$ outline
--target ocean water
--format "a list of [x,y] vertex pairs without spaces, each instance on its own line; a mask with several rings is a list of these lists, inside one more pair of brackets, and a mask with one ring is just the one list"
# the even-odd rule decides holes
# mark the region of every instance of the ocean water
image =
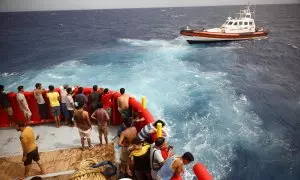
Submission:
[[[256,7],[256,25],[270,28],[270,34],[268,40],[261,40],[213,44],[189,45],[179,34],[180,28],[188,25],[194,27],[213,27],[221,25],[227,16],[239,11],[239,6],[177,8],[107,10],[10,13],[0,13],[0,83],[5,85],[7,90],[16,92],[16,88],[20,83],[28,90],[33,90],[35,82],[40,82],[46,87],[51,84],[59,86],[65,83],[90,87],[95,84],[117,90],[122,86],[139,100],[144,95],[148,100],[148,107],[155,117],[164,119],[168,126],[168,143],[175,146],[175,151],[180,154],[190,150],[195,156],[196,160],[204,163],[216,179],[236,179],[295,180],[300,178],[300,77],[300,5],[264,5]],[[186,179],[193,179],[190,165],[186,174]]]

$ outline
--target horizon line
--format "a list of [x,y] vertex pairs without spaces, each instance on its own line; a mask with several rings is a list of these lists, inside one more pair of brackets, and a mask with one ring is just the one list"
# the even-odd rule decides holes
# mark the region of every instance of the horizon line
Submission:
[[[153,9],[172,8],[182,8],[201,7],[215,7],[234,6],[244,6],[248,4],[229,4],[227,5],[204,5],[186,6],[169,6],[151,7],[132,7],[114,8],[98,8],[74,9],[66,9],[48,10],[33,10],[7,11],[0,11],[0,13],[13,13],[34,12],[48,12],[67,11],[78,11],[97,10],[115,10],[128,9],[126,10],[133,9]],[[260,4],[252,4],[249,6],[253,6],[276,5],[299,5],[300,3],[300,2],[298,3],[278,3]]]

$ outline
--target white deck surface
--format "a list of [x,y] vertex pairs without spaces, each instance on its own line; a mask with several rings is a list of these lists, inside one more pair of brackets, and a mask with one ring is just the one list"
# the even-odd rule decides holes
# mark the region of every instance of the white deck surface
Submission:
[[[35,135],[39,134],[40,138],[36,141],[40,152],[51,151],[61,149],[72,148],[77,147],[81,147],[80,137],[78,131],[79,130],[75,127],[62,126],[56,129],[55,124],[44,124],[42,125],[30,126],[34,129]],[[22,149],[19,138],[21,132],[19,132],[14,129],[0,129],[0,157],[3,157],[17,155],[22,155]],[[91,137],[92,143],[94,145],[99,144],[99,137],[98,130],[97,126],[93,126]],[[113,126],[114,127],[109,127],[109,135],[108,139],[109,143],[113,137],[117,134],[117,127]],[[84,145],[87,146],[87,141]]]

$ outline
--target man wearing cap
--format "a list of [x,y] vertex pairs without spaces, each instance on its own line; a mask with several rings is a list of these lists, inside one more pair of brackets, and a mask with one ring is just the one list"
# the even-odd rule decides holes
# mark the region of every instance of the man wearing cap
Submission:
[[16,129],[17,131],[21,131],[20,139],[23,151],[23,156],[22,160],[24,163],[25,168],[25,172],[24,177],[28,176],[28,173],[33,160],[37,163],[40,169],[42,174],[46,173],[45,172],[43,166],[41,165],[39,161],[40,159],[38,151],[38,148],[35,141],[36,140],[39,138],[39,135],[35,138],[34,132],[32,128],[29,126],[25,126],[24,122],[20,121],[17,124]]

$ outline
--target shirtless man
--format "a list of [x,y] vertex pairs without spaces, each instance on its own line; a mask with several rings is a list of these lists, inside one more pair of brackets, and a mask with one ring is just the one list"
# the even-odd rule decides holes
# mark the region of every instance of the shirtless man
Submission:
[[91,150],[93,146],[91,145],[91,141],[90,137],[91,137],[92,126],[90,121],[88,112],[83,109],[84,105],[84,102],[79,102],[77,111],[76,109],[74,113],[74,119],[76,126],[78,129],[81,140],[82,148],[83,151],[85,147],[84,145],[85,143],[85,138],[87,138],[88,145],[90,150]]
[[194,159],[193,155],[189,152],[185,152],[181,157],[175,156],[173,156],[167,159],[164,164],[158,172],[157,175],[157,180],[169,180],[173,177],[178,178],[176,177],[181,177],[184,171],[184,165],[187,165],[193,161],[194,161]]
[[126,121],[131,117],[132,111],[130,107],[129,106],[129,100],[130,96],[127,94],[125,94],[125,89],[123,88],[120,89],[121,96],[119,96],[117,100],[118,108],[118,109],[122,116],[124,121]]
[[128,161],[129,155],[129,151],[128,147],[130,146],[132,142],[135,138],[137,134],[137,130],[135,127],[131,127],[131,122],[129,123],[125,123],[126,129],[123,131],[122,132],[119,139],[118,144],[121,147],[120,152],[120,162],[121,160],[120,169],[121,173],[123,173],[124,174],[129,172]]

